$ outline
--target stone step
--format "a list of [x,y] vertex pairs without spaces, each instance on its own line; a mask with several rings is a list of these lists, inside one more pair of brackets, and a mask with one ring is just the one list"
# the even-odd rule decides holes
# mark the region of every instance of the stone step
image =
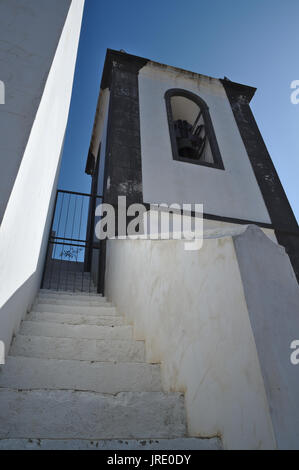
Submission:
[[26,320],[22,322],[19,333],[23,335],[38,336],[45,336],[65,338],[100,339],[118,339],[127,340],[132,339],[132,326],[118,326],[114,327],[91,325],[71,325],[51,322],[37,321],[28,321]]
[[80,290],[80,289],[89,291],[89,289],[93,292],[95,292],[95,286],[94,286],[87,281],[83,281],[83,282],[79,281],[75,281],[67,280],[69,281],[57,280],[53,280],[45,283],[52,287],[50,288],[55,288],[57,289],[58,287],[62,288],[66,290]]
[[98,315],[88,315],[74,314],[62,313],[64,314],[49,312],[37,312],[33,311],[26,316],[26,320],[33,321],[42,321],[59,323],[63,323],[75,325],[83,324],[103,326],[119,326],[123,325],[123,318],[118,315],[113,316],[111,315],[106,316]]
[[34,304],[48,304],[72,306],[78,306],[82,307],[86,306],[97,307],[112,307],[112,304],[105,299],[101,298],[102,297],[96,298],[91,298],[91,299],[87,297],[78,299],[74,296],[67,296],[59,296],[53,297],[47,296],[38,296]]
[[95,288],[95,286],[91,280],[87,278],[82,278],[79,274],[76,278],[73,276],[69,276],[68,278],[64,277],[58,278],[60,277],[45,278],[44,283],[46,285],[52,285],[50,284],[57,285],[62,285],[60,286],[67,285],[76,285],[80,286],[81,284],[90,286],[89,285],[93,288]]
[[50,289],[56,289],[60,287],[61,289],[63,286],[64,291],[68,292],[79,293],[96,293],[96,289],[94,288],[89,288],[89,286],[84,285],[77,286],[79,285],[73,286],[75,285],[67,285],[63,284],[63,285],[53,283],[48,285]]
[[37,295],[46,296],[56,296],[54,295],[62,296],[64,295],[69,297],[70,296],[82,297],[87,298],[85,297],[97,298],[106,299],[102,294],[94,293],[83,292],[81,293],[73,293],[69,291],[60,290],[44,289],[44,288],[39,290],[39,294]]
[[91,277],[91,273],[89,272],[76,270],[64,269],[58,266],[58,267],[54,269],[48,268],[46,271],[45,277],[49,278],[56,277],[66,278],[67,276],[71,277],[75,276],[80,277],[84,276],[83,277],[87,279],[92,279]]
[[[96,294],[96,290],[90,290],[87,288],[75,288],[71,287],[66,290],[63,291],[65,292],[69,292],[71,294],[80,294],[84,293],[89,294]],[[56,287],[54,286],[51,287],[56,290]]]
[[19,356],[43,358],[62,359],[68,359],[88,361],[99,361],[103,362],[107,361],[130,362],[145,362],[145,348],[144,341],[124,340],[112,339],[114,340],[104,340],[83,339],[46,337],[21,335],[17,334],[8,353],[12,356]]
[[91,276],[90,272],[80,271],[73,270],[59,269],[59,267],[55,269],[51,269],[51,267],[48,268],[46,272],[46,277],[56,277],[60,276],[65,278],[67,276],[85,276],[83,277],[89,279],[92,277]]
[[70,360],[46,359],[22,357],[14,357],[8,356],[5,365],[0,368],[0,388],[9,388],[21,390],[38,390],[42,389],[51,390],[72,390],[89,391],[107,394],[116,394],[120,392],[131,391],[161,391],[160,370],[160,365],[156,365],[144,363],[125,363],[93,362]]
[[[41,309],[44,309],[44,305],[51,306],[68,307],[70,311],[66,313],[72,313],[71,307],[75,307],[75,311],[78,311],[83,314],[85,313],[85,309],[89,310],[89,306],[96,310],[90,312],[97,315],[97,309],[109,309],[114,308],[113,305],[107,302],[85,302],[83,301],[79,302],[64,300],[41,300],[37,299],[33,305],[31,310],[37,311],[41,311]],[[55,313],[64,313],[62,312],[52,312]],[[56,307],[53,310],[58,310]],[[80,312],[79,310],[77,307],[80,307]],[[50,307],[50,311],[51,309],[53,307]]]
[[[137,450],[141,451],[148,450],[184,450],[188,451],[193,450],[222,450],[222,445],[220,439],[215,437],[207,438],[186,438],[165,439],[159,439],[155,438],[142,440],[138,439],[110,439],[96,440],[72,439],[65,440],[65,439],[58,440],[52,439],[0,439],[0,450],[97,450],[101,451],[128,450]],[[186,460],[182,455],[183,463],[186,463]],[[149,463],[152,463],[150,459]]]
[[44,279],[45,282],[58,281],[64,282],[77,281],[83,281],[90,282],[93,286],[93,282],[90,276],[80,273],[73,273],[69,272],[68,275],[66,272],[62,273],[56,272],[51,275],[50,273],[47,273]]
[[186,427],[184,403],[184,395],[176,393],[166,394],[160,392],[122,392],[116,395],[106,395],[93,392],[87,392],[63,390],[42,390],[20,391],[6,388],[0,390],[0,438],[63,439],[130,439],[165,438],[177,438],[186,436]]
[[109,315],[113,315],[113,316],[117,315],[115,308],[111,306],[103,306],[99,305],[95,306],[73,305],[69,305],[61,304],[35,303],[31,311],[42,312],[62,313],[75,314],[81,314],[102,315],[106,316]]
[[87,283],[94,287],[95,287],[92,280],[87,276],[82,277],[81,273],[76,275],[78,276],[76,276],[69,274],[68,276],[66,275],[61,275],[59,278],[59,275],[47,276],[45,277],[44,282],[45,284],[50,283],[57,283],[57,282],[62,284],[65,283],[71,283],[75,282],[79,284],[81,282]]
[[58,281],[52,282],[48,281],[48,282],[44,281],[44,286],[51,290],[58,292],[61,291],[79,293],[87,293],[96,294],[97,290],[95,286],[91,285],[91,287],[89,283],[78,283],[74,284],[74,282],[70,282],[66,283],[62,281]]

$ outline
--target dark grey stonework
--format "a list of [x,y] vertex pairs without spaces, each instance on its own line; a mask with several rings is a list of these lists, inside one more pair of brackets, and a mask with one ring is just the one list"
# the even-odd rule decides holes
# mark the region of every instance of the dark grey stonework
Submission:
[[93,176],[94,171],[96,163],[96,159],[90,149],[89,151],[86,164],[85,171],[86,174]]
[[[105,163],[103,194],[103,202],[117,206],[119,196],[127,196],[127,205],[143,202],[141,158],[140,127],[138,83],[138,72],[148,61],[145,59],[120,52],[114,51],[108,49],[106,57],[101,85],[101,89],[110,88],[110,94]],[[100,244],[98,291],[104,295],[106,258],[106,240],[102,240]]]
[[258,127],[250,107],[249,103],[255,91],[254,88],[248,87],[226,80],[221,80],[231,105],[232,110],[254,172],[261,191],[273,225],[279,243],[285,247],[287,252],[290,257],[294,270],[299,282],[299,232],[298,225],[281,183]]
[[113,204],[117,204],[118,196],[126,196],[128,204],[143,202],[142,187],[141,154],[140,133],[139,101],[138,86],[138,73],[141,67],[145,65],[147,60],[126,54],[108,50],[106,60],[102,83],[102,87],[107,86],[110,88],[110,97],[106,153],[106,158],[104,184],[104,201]]
[[275,230],[275,232],[277,239],[279,243],[280,244],[285,247],[286,251],[286,252],[289,256],[294,270],[299,284],[299,235],[297,234],[293,234],[285,232],[279,230]]

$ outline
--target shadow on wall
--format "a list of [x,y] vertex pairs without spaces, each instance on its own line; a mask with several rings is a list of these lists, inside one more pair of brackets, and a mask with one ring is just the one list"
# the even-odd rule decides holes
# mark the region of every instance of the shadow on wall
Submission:
[[13,336],[18,330],[22,320],[30,309],[35,299],[36,293],[39,287],[39,277],[37,281],[37,271],[31,275],[27,281],[22,284],[1,308],[0,313],[0,340],[4,342],[6,356],[8,353]]

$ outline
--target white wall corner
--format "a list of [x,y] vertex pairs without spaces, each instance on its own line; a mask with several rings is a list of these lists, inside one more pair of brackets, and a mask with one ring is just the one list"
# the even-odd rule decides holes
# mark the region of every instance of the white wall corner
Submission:
[[299,287],[289,258],[286,253],[285,248],[271,241],[260,228],[250,225],[245,232],[234,237],[234,244],[238,261],[248,311],[263,379],[275,437],[278,449],[299,449],[299,411],[298,407],[299,385],[299,366],[291,363],[291,343],[299,338]]
[[[17,175],[6,209],[1,226],[0,243],[0,339],[6,343],[6,351],[8,351],[13,333],[18,329],[21,320],[32,303],[40,284],[49,228],[50,213],[53,205],[71,97],[84,4],[84,0],[73,0],[68,11],[49,73],[47,78]],[[38,17],[42,7],[39,2],[29,2],[34,14],[32,18]],[[54,9],[51,20],[61,22],[61,17],[55,17],[61,13]],[[30,20],[26,20],[26,34],[30,36]],[[47,0],[43,0],[46,6],[52,6]],[[40,33],[42,36],[42,25],[40,25]],[[45,49],[44,54],[51,52]],[[7,14],[11,14],[9,8]]]

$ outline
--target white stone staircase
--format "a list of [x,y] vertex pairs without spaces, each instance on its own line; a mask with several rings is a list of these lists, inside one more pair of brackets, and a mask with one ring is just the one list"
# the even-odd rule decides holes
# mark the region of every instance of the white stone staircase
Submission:
[[14,339],[6,363],[0,370],[0,449],[17,448],[94,448],[105,449],[126,448],[136,449],[141,448],[200,449],[216,449],[220,447],[219,439],[187,439],[184,397],[181,393],[164,393],[161,388],[160,365],[145,363],[144,342],[134,340],[131,326],[125,325],[122,318],[105,298],[95,294],[60,292],[41,290],[32,310],[23,321],[19,332]]

